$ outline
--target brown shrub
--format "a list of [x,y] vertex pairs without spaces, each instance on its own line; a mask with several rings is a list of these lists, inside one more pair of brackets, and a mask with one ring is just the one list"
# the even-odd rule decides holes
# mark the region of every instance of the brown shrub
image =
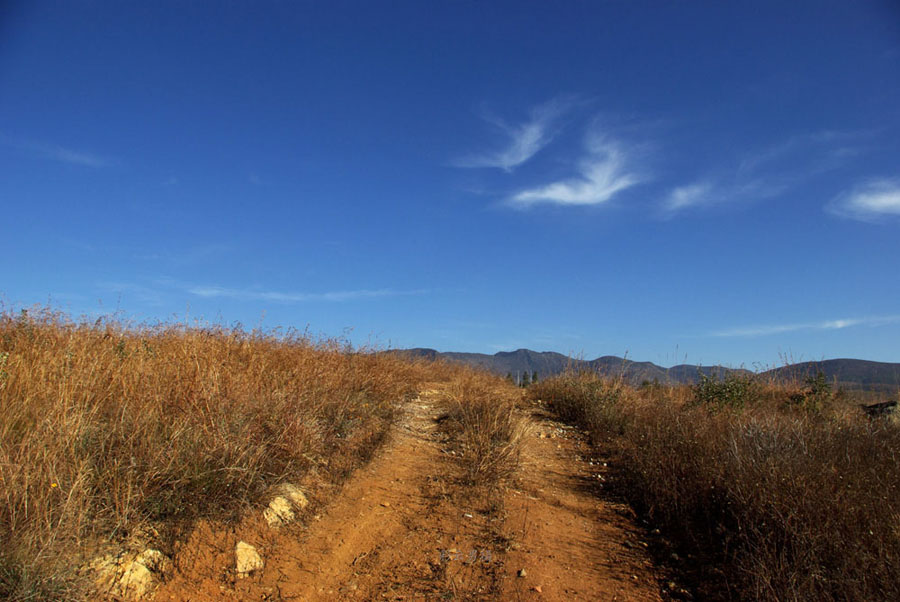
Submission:
[[[890,420],[870,421],[842,412],[804,411],[789,399],[798,388],[783,387],[770,383],[755,391],[756,404],[738,408],[684,402],[685,392],[671,389],[672,402],[654,392],[650,397],[591,375],[569,375],[543,381],[532,389],[532,395],[550,402],[563,416],[592,430],[599,442],[613,451],[621,464],[620,486],[635,506],[709,566],[697,567],[704,582],[698,593],[708,597],[754,600],[853,600],[900,599],[900,494],[900,470],[895,457],[900,445],[900,430]],[[709,569],[718,565],[724,572]]]

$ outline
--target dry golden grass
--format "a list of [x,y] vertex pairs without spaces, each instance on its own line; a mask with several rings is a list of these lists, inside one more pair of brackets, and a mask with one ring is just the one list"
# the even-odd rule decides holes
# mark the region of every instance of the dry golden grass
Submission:
[[79,324],[51,310],[37,308],[28,312],[0,314],[0,541],[0,598],[24,599],[67,596],[73,591],[73,568],[84,560],[76,554],[98,540],[119,538],[144,525],[191,521],[203,516],[236,516],[273,484],[317,471],[325,478],[338,481],[369,457],[385,436],[398,403],[416,392],[421,380],[445,377],[454,370],[381,353],[353,353],[336,341],[314,341],[299,333],[276,336],[217,327],[201,328],[181,325],[129,326],[108,320]]
[[590,429],[596,443],[612,454],[618,468],[618,487],[640,511],[695,558],[687,567],[701,598],[749,600],[900,600],[900,467],[897,463],[900,429],[892,420],[868,420],[849,398],[815,392],[808,383],[761,382],[707,387],[649,387],[638,390],[588,374],[569,374],[531,386],[530,395],[549,403],[565,418]]
[[446,419],[442,423],[444,431],[450,435],[459,453],[458,457],[464,472],[463,480],[467,485],[494,486],[510,475],[518,465],[520,445],[525,429],[525,423],[515,412],[516,404],[522,397],[521,390],[496,375],[462,369],[446,387],[443,405],[446,412]]

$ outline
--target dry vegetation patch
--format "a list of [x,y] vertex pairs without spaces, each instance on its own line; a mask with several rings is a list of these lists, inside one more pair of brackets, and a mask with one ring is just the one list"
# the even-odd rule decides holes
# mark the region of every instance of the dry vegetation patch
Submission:
[[443,388],[441,402],[445,412],[440,421],[442,429],[451,439],[464,473],[464,480],[468,485],[491,486],[499,484],[514,471],[518,463],[521,440],[525,433],[525,423],[516,412],[516,404],[522,398],[521,391],[496,376],[470,370],[461,370],[458,375]]
[[900,599],[900,522],[900,468],[897,464],[900,430],[891,420],[868,420],[858,409],[851,411],[852,399],[841,399],[812,378],[803,383],[741,382],[702,382],[694,387],[646,387],[638,390],[591,374],[569,374],[531,386],[530,395],[549,403],[560,415],[589,429],[598,445],[612,451],[619,466],[618,487],[638,509],[694,559],[686,569],[694,574],[698,592],[704,599],[783,600],[851,600]]
[[97,542],[122,541],[147,525],[183,525],[202,517],[235,517],[276,485],[315,472],[323,479],[339,480],[371,456],[386,434],[399,402],[415,393],[425,374],[440,370],[389,354],[353,352],[337,341],[313,340],[302,333],[270,334],[218,327],[189,327],[181,324],[129,325],[110,319],[79,323],[44,308],[0,315],[0,537],[0,597],[15,599],[62,597],[78,592],[74,569]]

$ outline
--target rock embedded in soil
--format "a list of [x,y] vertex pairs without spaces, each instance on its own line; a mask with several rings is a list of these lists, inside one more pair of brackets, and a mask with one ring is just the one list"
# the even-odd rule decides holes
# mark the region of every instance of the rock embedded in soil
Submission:
[[98,574],[95,583],[97,590],[125,600],[138,600],[148,597],[159,585],[162,577],[171,570],[171,560],[159,550],[148,549],[138,554],[121,554],[114,556],[107,556],[96,560],[90,565]]
[[290,501],[293,506],[299,510],[305,509],[309,503],[308,499],[304,492],[298,487],[289,483],[283,483],[276,488],[276,493],[281,496],[285,497]]
[[267,523],[271,527],[279,527],[283,525],[294,521],[296,517],[291,504],[287,498],[281,496],[277,496],[269,503],[268,507],[264,510],[263,515]]
[[263,568],[264,562],[262,558],[255,547],[243,541],[239,541],[236,545],[235,550],[235,567],[237,576],[242,578],[249,576],[252,572]]
[[289,483],[284,483],[275,488],[273,492],[274,496],[263,513],[264,518],[270,527],[278,527],[296,520],[296,510],[302,510],[307,507],[309,503],[307,498],[303,491],[298,487]]

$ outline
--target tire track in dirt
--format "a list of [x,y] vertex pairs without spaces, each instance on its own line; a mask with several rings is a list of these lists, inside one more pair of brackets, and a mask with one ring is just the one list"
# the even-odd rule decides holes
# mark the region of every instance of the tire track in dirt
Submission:
[[[248,519],[232,530],[201,526],[176,554],[176,576],[157,592],[156,600],[239,600],[432,599],[448,592],[464,597],[490,597],[497,586],[495,552],[481,546],[491,528],[491,517],[475,508],[459,507],[452,500],[454,460],[441,450],[441,437],[435,429],[435,401],[441,393],[428,389],[407,406],[405,415],[394,428],[390,440],[369,465],[356,472],[324,511],[306,524],[271,530],[260,520]],[[234,545],[239,539],[256,546],[265,560],[265,568],[242,580],[234,577]]]
[[[523,443],[521,462],[515,481],[506,494],[507,530],[514,543],[507,556],[501,600],[598,600],[661,601],[658,575],[641,540],[642,533],[633,522],[629,506],[605,502],[595,492],[603,487],[605,464],[600,458],[593,458],[583,435],[577,429],[557,422],[539,408],[531,408],[524,412],[532,431]],[[524,569],[525,577],[518,576],[519,569]]]
[[[622,508],[601,501],[590,490],[597,481],[595,467],[574,458],[587,450],[577,433],[532,408],[522,417],[532,425],[532,434],[524,439],[520,469],[502,497],[501,509],[492,497],[469,495],[458,481],[459,466],[443,446],[442,436],[434,426],[441,394],[437,385],[406,406],[404,417],[393,427],[391,438],[367,466],[358,470],[320,513],[296,524],[271,530],[257,513],[233,527],[202,523],[185,542],[175,548],[175,575],[157,591],[156,600],[424,600],[447,599],[504,600],[659,600],[658,582],[645,550],[628,542],[637,540],[638,530]],[[234,573],[234,546],[240,539],[256,546],[266,562],[263,569],[244,579]]]

